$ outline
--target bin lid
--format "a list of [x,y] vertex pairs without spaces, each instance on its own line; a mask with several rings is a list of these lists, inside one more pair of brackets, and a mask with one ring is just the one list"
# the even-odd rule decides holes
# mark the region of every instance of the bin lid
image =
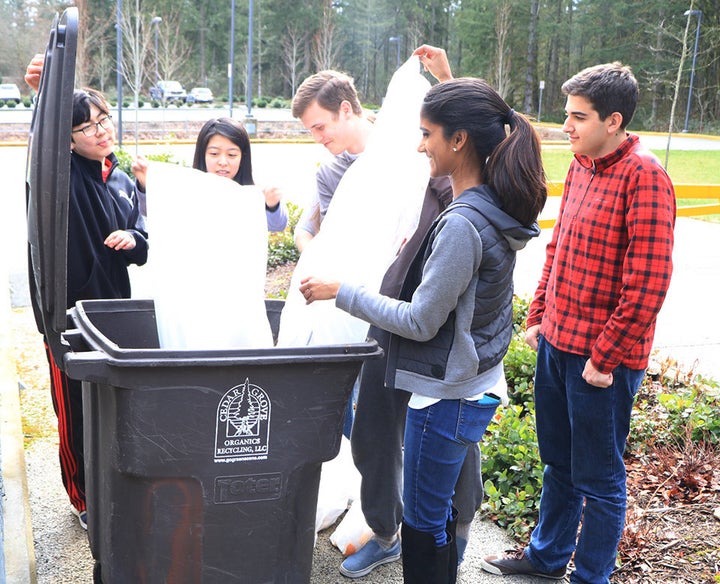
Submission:
[[67,267],[67,243],[72,117],[72,103],[74,88],[78,25],[78,9],[71,6],[59,18],[56,14],[50,33],[37,97],[30,128],[26,172],[26,194],[29,284],[31,300],[37,326],[45,336],[56,362],[62,364],[62,357],[68,349],[59,336],[67,327],[66,305]]

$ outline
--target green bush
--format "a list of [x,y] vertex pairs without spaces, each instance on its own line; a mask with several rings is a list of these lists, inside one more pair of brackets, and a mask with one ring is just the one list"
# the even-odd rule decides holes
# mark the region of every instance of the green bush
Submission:
[[513,325],[515,333],[525,332],[525,325],[529,311],[530,299],[515,295],[513,298]]
[[642,453],[658,444],[672,444],[682,448],[689,441],[720,445],[720,392],[717,386],[710,382],[700,379],[698,383],[679,385],[672,383],[668,388],[659,383],[652,383],[650,376],[646,378],[638,393],[631,421],[631,429],[628,441],[628,448]]
[[[135,156],[123,149],[114,151],[119,161],[119,168],[129,175],[134,180],[134,175],[131,167],[134,157]],[[180,164],[174,160],[173,154],[169,152],[153,154],[145,156],[146,160]]]
[[504,364],[509,397],[512,403],[524,407],[534,401],[533,391],[534,387],[534,376],[537,354],[524,340],[524,332],[513,334],[508,351],[504,359]]
[[273,268],[290,262],[294,262],[298,260],[300,254],[294,242],[293,231],[301,215],[302,209],[292,203],[287,202],[289,212],[288,225],[283,232],[274,233],[270,233],[268,239],[268,268]]
[[525,324],[529,307],[529,300],[515,296],[513,300],[513,335],[504,362],[510,405],[506,407],[500,407],[494,419],[489,426],[484,441],[482,468],[486,500],[482,508],[497,524],[506,529],[511,536],[518,541],[525,541],[537,521],[543,469],[539,456],[535,426],[533,383],[537,355],[525,342]]
[[269,103],[269,107],[274,108],[289,108],[290,106],[289,101],[280,97],[276,97]]
[[513,538],[519,541],[525,541],[537,522],[543,471],[539,456],[535,426],[534,407],[532,403],[526,407],[514,405],[499,409],[484,438],[482,470],[484,479],[485,501],[482,508],[494,522],[506,529]]

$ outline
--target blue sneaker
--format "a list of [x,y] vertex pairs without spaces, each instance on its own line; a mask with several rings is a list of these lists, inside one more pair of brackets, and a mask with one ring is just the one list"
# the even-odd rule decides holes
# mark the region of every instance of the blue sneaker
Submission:
[[73,506],[71,506],[71,510],[73,514],[77,517],[80,525],[83,529],[87,530],[87,511],[79,511]]
[[401,545],[399,537],[396,541],[388,550],[384,550],[373,537],[357,552],[347,557],[342,563],[339,569],[340,573],[345,576],[351,578],[359,578],[367,575],[378,566],[399,560],[401,556]]

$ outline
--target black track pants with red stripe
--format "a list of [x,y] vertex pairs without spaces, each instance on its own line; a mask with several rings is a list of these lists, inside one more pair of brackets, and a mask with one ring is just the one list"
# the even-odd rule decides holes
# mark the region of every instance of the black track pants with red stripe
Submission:
[[50,378],[52,401],[58,421],[59,449],[59,458],[63,483],[72,504],[78,511],[86,510],[85,489],[85,480],[83,446],[82,382],[71,379],[57,366],[46,342],[45,349],[50,368]]

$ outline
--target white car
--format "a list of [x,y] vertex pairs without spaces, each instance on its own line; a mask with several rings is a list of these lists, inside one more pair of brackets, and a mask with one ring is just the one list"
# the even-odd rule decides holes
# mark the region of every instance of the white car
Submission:
[[0,84],[0,102],[4,103],[13,102],[16,104],[20,104],[22,100],[19,88],[16,84],[8,83],[4,84]]
[[212,103],[214,98],[212,91],[206,87],[193,87],[188,95],[187,102],[204,103]]

